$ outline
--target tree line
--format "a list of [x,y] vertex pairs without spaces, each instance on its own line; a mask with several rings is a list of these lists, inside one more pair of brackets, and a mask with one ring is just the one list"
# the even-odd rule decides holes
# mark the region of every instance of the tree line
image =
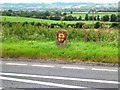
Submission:
[[[113,14],[109,15],[105,15],[101,17],[99,15],[95,16],[89,16],[89,14],[86,14],[84,18],[81,16],[77,17],[75,16],[69,15],[68,16],[66,12],[62,12],[54,11],[56,12],[42,11],[19,11],[5,10],[7,11],[2,11],[2,16],[14,16],[29,17],[42,19],[57,20],[61,20],[62,17],[62,20],[67,21],[84,21],[84,20],[88,21],[93,20],[98,21],[102,20],[100,21],[104,21],[119,22],[120,20],[120,15],[118,14],[119,15]],[[72,15],[72,12],[71,13]]]
[[[11,27],[15,24],[19,25],[19,24],[23,26],[30,25],[35,26],[39,28],[41,27],[44,28],[65,28],[63,29],[70,28],[84,28],[83,26],[85,25],[85,29],[87,29],[92,28],[92,24],[87,24],[80,22],[78,22],[74,24],[61,23],[63,24],[59,23],[54,23],[50,24],[46,23],[34,22],[0,22],[1,25],[2,23],[2,26],[7,25],[10,27]],[[97,22],[94,24],[94,28],[104,28],[104,23]],[[120,25],[119,24],[115,22],[115,23],[110,24],[109,27],[110,28],[120,28]]]

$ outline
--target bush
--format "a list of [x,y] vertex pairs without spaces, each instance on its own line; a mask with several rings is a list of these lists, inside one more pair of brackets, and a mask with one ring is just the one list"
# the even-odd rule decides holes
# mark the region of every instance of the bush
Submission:
[[109,15],[106,15],[102,17],[102,20],[105,21],[109,21]]
[[100,28],[101,24],[100,22],[96,22],[94,26],[96,28]]
[[78,23],[76,23],[75,27],[78,28],[83,28],[81,27],[85,24],[80,22]]
[[[117,32],[108,33],[104,31],[103,31],[87,30],[89,29],[85,30],[81,29],[84,23],[70,24],[68,25],[72,27],[70,28],[62,28],[61,24],[54,24],[48,25],[51,27],[46,26],[44,26],[48,24],[38,23],[34,23],[34,25],[30,23],[27,23],[23,25],[23,23],[12,23],[8,22],[10,23],[4,22],[6,23],[2,23],[3,27],[2,28],[2,34],[3,40],[6,39],[11,39],[15,38],[21,40],[53,40],[55,39],[55,35],[56,31],[64,29],[68,32],[68,40],[76,40],[80,41],[80,40],[89,42],[91,41],[95,42],[99,41],[103,42],[102,41],[110,42],[117,41],[117,34],[118,36]],[[100,24],[98,21],[96,24],[97,29],[100,25]],[[118,24],[117,23],[113,23],[112,26],[116,26],[117,28]],[[56,28],[54,27],[58,26],[60,27]],[[112,35],[112,40],[111,38]],[[68,27],[67,25],[66,27]],[[89,25],[88,27],[90,27]]]
[[113,28],[114,27],[118,27],[120,25],[117,23],[112,23],[110,27]]

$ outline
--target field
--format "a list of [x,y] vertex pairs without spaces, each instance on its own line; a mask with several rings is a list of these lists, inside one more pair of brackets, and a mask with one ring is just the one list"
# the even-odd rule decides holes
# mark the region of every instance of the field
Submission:
[[[61,23],[61,21],[49,20],[42,19],[30,18],[23,17],[9,16],[0,16],[1,19],[2,17],[2,22],[38,22],[51,24],[52,23]],[[88,24],[92,24],[92,21],[63,21],[63,23],[72,24],[76,24],[74,23],[80,22]],[[94,21],[95,24],[97,21]],[[111,22],[106,22],[109,23],[113,23]]]
[[[94,13],[94,16],[98,16],[99,15],[101,17],[105,15],[109,15],[110,17],[111,14],[115,14],[118,15],[118,12],[97,12],[99,13]],[[83,19],[87,13],[88,12],[73,12],[71,15],[70,13],[69,11],[67,15],[77,16],[76,17],[82,16]],[[92,13],[87,14],[90,16],[92,16]]]

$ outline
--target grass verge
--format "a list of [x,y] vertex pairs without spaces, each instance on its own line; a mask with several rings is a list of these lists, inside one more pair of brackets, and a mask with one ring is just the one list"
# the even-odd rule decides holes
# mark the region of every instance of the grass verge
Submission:
[[60,48],[56,48],[55,43],[56,42],[50,41],[28,41],[24,40],[18,41],[12,41],[6,40],[8,41],[3,41],[2,46],[1,50],[2,48],[2,57],[19,58],[39,58],[52,59],[57,60],[74,61],[83,61],[96,62],[113,63],[118,63],[118,50],[116,46],[113,46],[100,43],[90,42],[84,42],[80,41],[78,42],[76,41],[72,42],[68,42],[68,43],[67,47],[62,49]]

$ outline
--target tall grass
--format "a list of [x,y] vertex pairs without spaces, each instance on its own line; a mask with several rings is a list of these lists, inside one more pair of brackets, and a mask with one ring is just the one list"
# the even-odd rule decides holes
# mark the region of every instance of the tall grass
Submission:
[[[117,63],[118,61],[118,48],[117,50],[118,44],[117,45],[118,40],[118,32],[115,28],[114,30],[110,29],[93,29],[95,30],[88,29],[76,28],[68,27],[64,26],[63,28],[58,27],[52,28],[49,27],[41,24],[42,25],[38,25],[38,23],[2,23],[3,25],[0,31],[1,33],[2,31],[2,38],[3,42],[2,47],[2,57],[15,57],[34,58],[44,58],[59,59],[73,61],[89,61],[102,62]],[[56,48],[55,44],[56,32],[59,30],[66,30],[68,33],[68,44],[66,48],[62,49]]]
[[97,43],[87,42],[78,42],[74,41],[72,42],[68,42],[68,44],[66,48],[61,49],[56,47],[54,41],[30,41],[22,40],[14,42],[15,41],[13,41],[8,40],[3,42],[3,46],[2,50],[3,55],[2,57],[20,58],[45,58],[43,59],[63,60],[72,62],[79,61],[99,62],[110,63],[117,63],[118,61],[117,57],[118,51],[118,49],[116,47],[112,46],[108,46]]
[[87,29],[75,28],[69,27],[65,28],[67,27],[61,28],[59,27],[51,28],[47,26],[37,25],[34,23],[35,24],[27,23],[28,24],[22,23],[6,23],[4,24],[3,25],[2,29],[3,33],[2,31],[3,35],[2,33],[3,40],[7,39],[11,39],[28,40],[53,40],[51,41],[55,40],[56,35],[55,37],[57,31],[60,30],[66,30],[68,33],[68,39],[69,41],[74,40],[78,41],[93,42],[108,42],[112,43],[117,44],[118,38],[118,32],[115,28],[115,30],[109,29],[93,29],[95,30]]

